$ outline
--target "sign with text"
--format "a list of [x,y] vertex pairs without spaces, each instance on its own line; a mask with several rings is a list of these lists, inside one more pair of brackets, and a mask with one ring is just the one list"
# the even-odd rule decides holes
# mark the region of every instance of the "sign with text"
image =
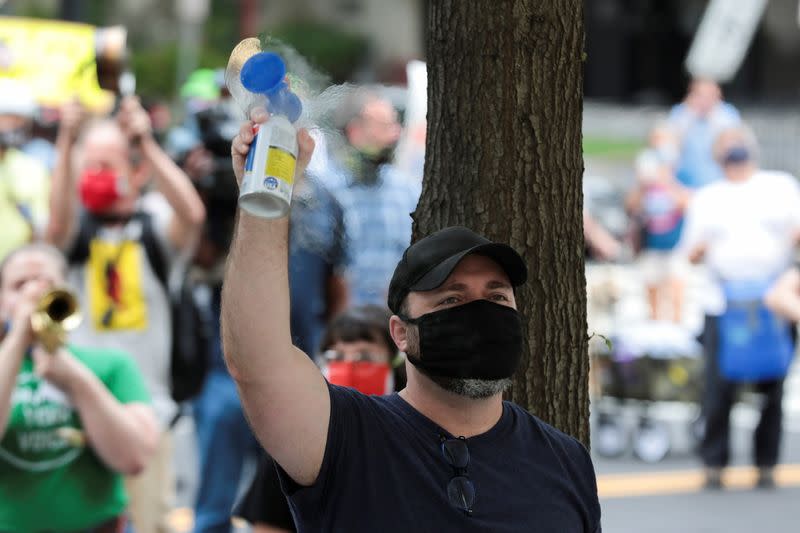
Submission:
[[0,21],[0,77],[17,79],[30,87],[37,101],[43,106],[57,107],[77,97],[87,107],[95,111],[108,111],[113,106],[114,96],[112,92],[102,89],[98,80],[97,55],[99,37],[104,30],[86,24],[49,20],[1,16]]

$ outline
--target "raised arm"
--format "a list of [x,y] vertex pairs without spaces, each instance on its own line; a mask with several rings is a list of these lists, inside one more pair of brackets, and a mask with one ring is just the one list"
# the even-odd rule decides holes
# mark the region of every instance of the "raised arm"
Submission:
[[[311,485],[319,474],[326,444],[330,413],[330,398],[324,379],[309,357],[291,343],[288,274],[288,218],[269,220],[257,218],[240,209],[224,280],[221,320],[224,352],[229,370],[236,382],[248,420],[265,449],[298,484]],[[245,157],[253,140],[252,123],[246,123],[232,143],[232,159],[237,180],[241,184]],[[298,135],[300,151],[296,173],[303,172],[313,151],[314,142],[304,129]],[[255,121],[264,122],[267,116],[263,112],[254,114]]]
[[169,230],[169,237],[174,246],[181,248],[193,237],[205,221],[205,208],[197,191],[189,178],[182,169],[175,164],[159,145],[153,136],[149,117],[136,98],[129,97],[123,101],[118,118],[121,127],[131,139],[139,143],[144,160],[152,167],[156,186],[175,212]]
[[63,107],[61,111],[61,118],[55,144],[56,150],[56,160],[51,179],[50,196],[50,213],[45,235],[45,239],[61,249],[66,247],[72,237],[77,220],[78,196],[73,169],[72,152],[84,113],[79,103],[73,102]]

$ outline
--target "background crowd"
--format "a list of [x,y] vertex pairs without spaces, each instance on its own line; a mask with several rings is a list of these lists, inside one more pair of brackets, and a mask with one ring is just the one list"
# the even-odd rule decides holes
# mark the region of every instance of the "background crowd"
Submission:
[[[245,419],[235,386],[222,359],[219,324],[222,275],[234,226],[237,191],[230,160],[230,143],[241,122],[219,69],[197,69],[181,84],[179,103],[171,109],[161,100],[118,94],[113,109],[101,114],[75,101],[56,107],[43,106],[21,80],[0,78],[0,319],[5,324],[0,357],[0,531],[46,530],[61,527],[84,531],[170,532],[177,484],[175,427],[191,418],[198,459],[192,525],[197,532],[230,532],[233,513],[268,531],[292,530],[270,469]],[[596,211],[590,188],[585,189],[584,227],[588,262],[629,266],[643,280],[646,320],[601,330],[612,339],[592,362],[594,397],[651,402],[676,399],[700,406],[693,430],[708,489],[721,488],[730,457],[730,412],[743,384],[753,384],[762,416],[753,434],[753,458],[760,488],[774,488],[783,426],[784,381],[794,348],[794,325],[800,318],[800,276],[792,264],[800,228],[800,188],[794,175],[761,166],[759,140],[713,80],[698,78],[690,81],[685,98],[653,124],[637,154],[622,163],[633,177],[615,206],[625,214],[624,229],[614,228]],[[402,387],[402,356],[379,324],[387,321],[386,296],[393,269],[411,238],[411,218],[421,191],[420,153],[410,165],[395,158],[397,145],[406,136],[420,134],[406,120],[414,103],[379,85],[353,86],[337,103],[328,129],[313,131],[318,146],[308,172],[295,183],[290,222],[289,276],[293,343],[313,357],[329,380],[378,395]],[[35,313],[35,303],[53,286],[67,285],[75,294],[84,319],[53,364],[41,353],[27,351],[34,332],[14,329]],[[106,480],[107,497],[69,500],[42,514],[53,485],[71,476]],[[594,451],[612,456],[621,454],[620,411],[595,409]],[[660,461],[669,450],[668,438],[646,416],[640,426],[643,444],[637,451],[645,460]],[[772,367],[744,368],[721,356],[746,350],[767,354]],[[75,382],[104,385],[88,400],[73,391]],[[674,359],[680,371],[655,364],[645,370],[634,362]],[[89,443],[97,456],[78,465],[74,460]],[[249,482],[247,464],[259,463],[253,487],[242,495]],[[730,340],[745,330],[751,334],[736,352]],[[699,278],[703,289],[701,302],[687,288]],[[593,303],[604,298],[590,284],[590,325]],[[753,319],[770,327],[746,329]]]
[[[241,120],[225,89],[221,70],[200,70],[192,74],[182,89],[184,120],[156,131],[158,108],[146,110],[135,96],[124,97],[110,114],[98,116],[74,101],[58,109],[58,119],[43,136],[34,133],[40,110],[25,85],[15,80],[0,80],[0,119],[3,229],[0,245],[3,257],[26,253],[25,243],[45,242],[62,251],[68,264],[66,280],[77,296],[84,319],[70,337],[70,345],[119,350],[132,357],[144,381],[160,431],[158,442],[141,471],[125,480],[130,501],[124,513],[137,531],[164,531],[174,497],[172,428],[182,415],[190,411],[196,426],[199,468],[195,526],[198,531],[229,530],[231,513],[245,463],[259,448],[245,420],[234,385],[223,363],[218,325],[222,272],[233,230],[237,192],[230,162],[230,142]],[[326,369],[334,362],[366,363],[376,356],[385,380],[399,364],[396,353],[375,355],[368,349],[345,356],[329,338],[322,349],[323,332],[330,320],[348,309],[384,309],[390,275],[411,237],[411,218],[422,183],[398,170],[390,162],[401,132],[398,111],[377,87],[353,87],[336,108],[334,141],[294,187],[290,245],[291,326],[294,344],[315,355]],[[193,337],[198,353],[186,354],[192,367],[183,375],[176,361],[185,336]],[[369,340],[374,333],[360,334],[353,325],[344,340]],[[178,315],[188,306],[197,316],[186,324]],[[19,438],[15,428],[13,423],[3,435],[7,442]],[[14,521],[14,512],[7,509],[0,516]]]

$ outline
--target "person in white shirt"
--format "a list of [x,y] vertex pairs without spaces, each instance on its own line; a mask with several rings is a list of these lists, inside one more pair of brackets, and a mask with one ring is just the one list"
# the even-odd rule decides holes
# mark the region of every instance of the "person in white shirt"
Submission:
[[[706,487],[719,489],[722,485],[721,474],[729,459],[729,417],[738,384],[743,381],[756,382],[757,389],[765,395],[760,422],[754,434],[754,461],[759,470],[758,486],[766,488],[774,487],[773,469],[778,459],[781,431],[783,378],[791,356],[788,321],[782,323],[763,306],[763,298],[768,288],[791,264],[794,247],[800,235],[800,188],[795,177],[786,173],[759,169],[757,162],[757,143],[751,131],[745,125],[722,130],[715,142],[713,154],[724,170],[725,179],[701,188],[690,200],[679,248],[694,263],[704,261],[714,281],[714,296],[707,304],[704,343],[707,358],[706,387],[703,408],[706,419],[706,430],[699,452],[706,467]],[[758,337],[760,355],[767,353],[784,354],[780,364],[760,375],[762,362],[751,357],[749,364],[757,378],[738,377],[731,361],[736,348],[729,348],[741,340],[737,335],[752,339],[761,334],[761,329],[749,331],[746,321],[740,321],[739,330],[735,331],[736,312],[745,317],[747,312],[769,326],[774,336]],[[747,311],[739,305],[749,297]]]

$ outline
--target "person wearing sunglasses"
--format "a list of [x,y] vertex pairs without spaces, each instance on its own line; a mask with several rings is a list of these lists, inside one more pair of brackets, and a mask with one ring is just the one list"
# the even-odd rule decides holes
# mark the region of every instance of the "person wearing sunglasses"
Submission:
[[[385,308],[375,305],[365,305],[351,308],[336,316],[325,330],[317,362],[329,383],[352,388],[365,394],[384,395],[402,389],[405,383],[404,360],[386,327],[392,314]],[[264,453],[260,459],[255,477],[242,499],[234,508],[233,515],[253,524],[253,533],[280,533],[296,531],[288,504],[282,492],[274,461]]]
[[[406,248],[389,285],[388,306],[393,313],[388,325],[393,340],[407,356],[407,387],[389,396],[371,396],[326,382],[308,357],[290,344],[287,260],[287,219],[260,219],[241,211],[225,277],[221,318],[225,356],[252,427],[267,452],[274,458],[298,531],[391,532],[395,531],[522,532],[600,532],[601,526],[595,475],[589,452],[578,442],[501,397],[520,361],[523,341],[521,320],[516,308],[515,289],[527,280],[527,268],[521,256],[508,245],[493,242],[464,227],[450,227],[427,236]],[[232,143],[234,172],[241,181],[244,160],[253,137],[251,123],[246,123]],[[313,141],[305,130],[299,130],[298,172],[303,172],[313,150]],[[258,123],[267,121],[265,112],[251,115]]]

